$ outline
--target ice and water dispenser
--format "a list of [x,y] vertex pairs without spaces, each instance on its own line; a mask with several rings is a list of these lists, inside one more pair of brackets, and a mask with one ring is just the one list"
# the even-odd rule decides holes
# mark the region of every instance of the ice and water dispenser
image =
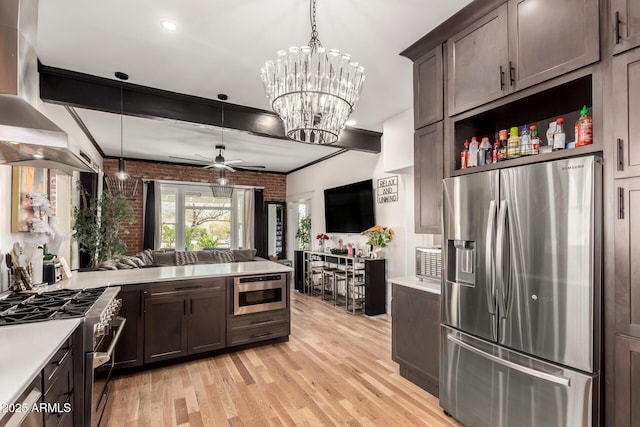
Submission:
[[476,242],[463,240],[448,240],[447,245],[447,276],[449,280],[463,285],[474,286],[476,282]]

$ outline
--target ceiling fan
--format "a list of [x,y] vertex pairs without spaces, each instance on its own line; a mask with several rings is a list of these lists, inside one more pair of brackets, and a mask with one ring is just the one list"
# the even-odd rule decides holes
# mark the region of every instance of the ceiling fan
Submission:
[[[218,155],[213,159],[197,154],[194,155],[198,158],[189,158],[174,156],[169,156],[170,158],[190,161],[191,162],[198,162],[209,163],[204,166],[205,169],[211,168],[224,169],[233,172],[237,169],[245,169],[249,170],[254,169],[265,169],[265,165],[260,165],[240,164],[244,161],[240,159],[229,160],[225,160],[223,153],[225,149],[224,144],[216,145],[215,149],[218,150]],[[235,166],[233,168],[229,165]]]

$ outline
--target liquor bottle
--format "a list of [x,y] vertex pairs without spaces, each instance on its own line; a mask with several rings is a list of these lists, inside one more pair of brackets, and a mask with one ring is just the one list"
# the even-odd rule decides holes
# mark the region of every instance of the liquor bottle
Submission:
[[559,117],[556,121],[556,128],[553,137],[553,151],[561,150],[565,148],[566,136],[564,129],[564,119]]

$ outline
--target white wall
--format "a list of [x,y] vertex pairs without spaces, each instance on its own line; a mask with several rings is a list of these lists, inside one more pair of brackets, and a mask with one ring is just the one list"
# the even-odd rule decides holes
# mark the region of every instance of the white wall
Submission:
[[[324,189],[373,178],[374,186],[378,179],[398,175],[398,202],[379,204],[376,200],[375,208],[376,222],[381,225],[391,227],[395,233],[394,239],[386,249],[387,269],[387,278],[414,275],[415,269],[414,252],[416,246],[429,246],[440,243],[440,235],[414,234],[414,190],[413,167],[413,113],[411,109],[385,121],[381,154],[375,154],[353,151],[349,151],[291,174],[287,175],[287,201],[294,202],[304,198],[311,198],[312,236],[312,248],[316,247],[315,235],[324,232]],[[356,242],[358,247],[365,249],[366,237],[355,234],[348,235],[333,233],[329,243],[331,247],[337,246],[338,239],[348,242]],[[289,258],[293,259],[293,249],[297,249],[296,241],[291,237],[297,228],[296,222],[289,222]],[[387,311],[390,311],[390,289],[387,288]],[[385,161],[387,155],[393,158]],[[387,166],[399,169],[390,170]]]
[[[0,262],[0,291],[5,289],[8,285],[7,268],[5,263],[4,256],[12,247],[15,242],[23,242],[24,233],[11,233],[11,204],[12,170],[11,166],[5,165],[0,165],[0,200],[4,201],[0,213],[0,252],[2,256]],[[35,107],[44,114],[69,135],[69,148],[78,154],[80,147],[102,168],[102,158],[65,108],[59,105],[39,103]],[[75,179],[66,174],[57,175],[58,197],[58,208],[60,215],[60,231],[71,232],[71,206],[70,201],[75,185]],[[70,262],[71,253],[70,244],[65,244],[61,252]]]

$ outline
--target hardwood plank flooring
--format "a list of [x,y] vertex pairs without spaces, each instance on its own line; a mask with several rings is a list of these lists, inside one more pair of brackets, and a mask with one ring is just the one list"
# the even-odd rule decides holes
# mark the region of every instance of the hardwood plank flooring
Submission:
[[293,292],[291,296],[291,334],[289,342],[263,346],[184,363],[117,376],[113,379],[108,426],[334,426],[448,426],[457,425],[453,419],[445,416],[438,404],[438,399],[400,376],[397,364],[391,360],[391,317],[353,316],[318,299]]

